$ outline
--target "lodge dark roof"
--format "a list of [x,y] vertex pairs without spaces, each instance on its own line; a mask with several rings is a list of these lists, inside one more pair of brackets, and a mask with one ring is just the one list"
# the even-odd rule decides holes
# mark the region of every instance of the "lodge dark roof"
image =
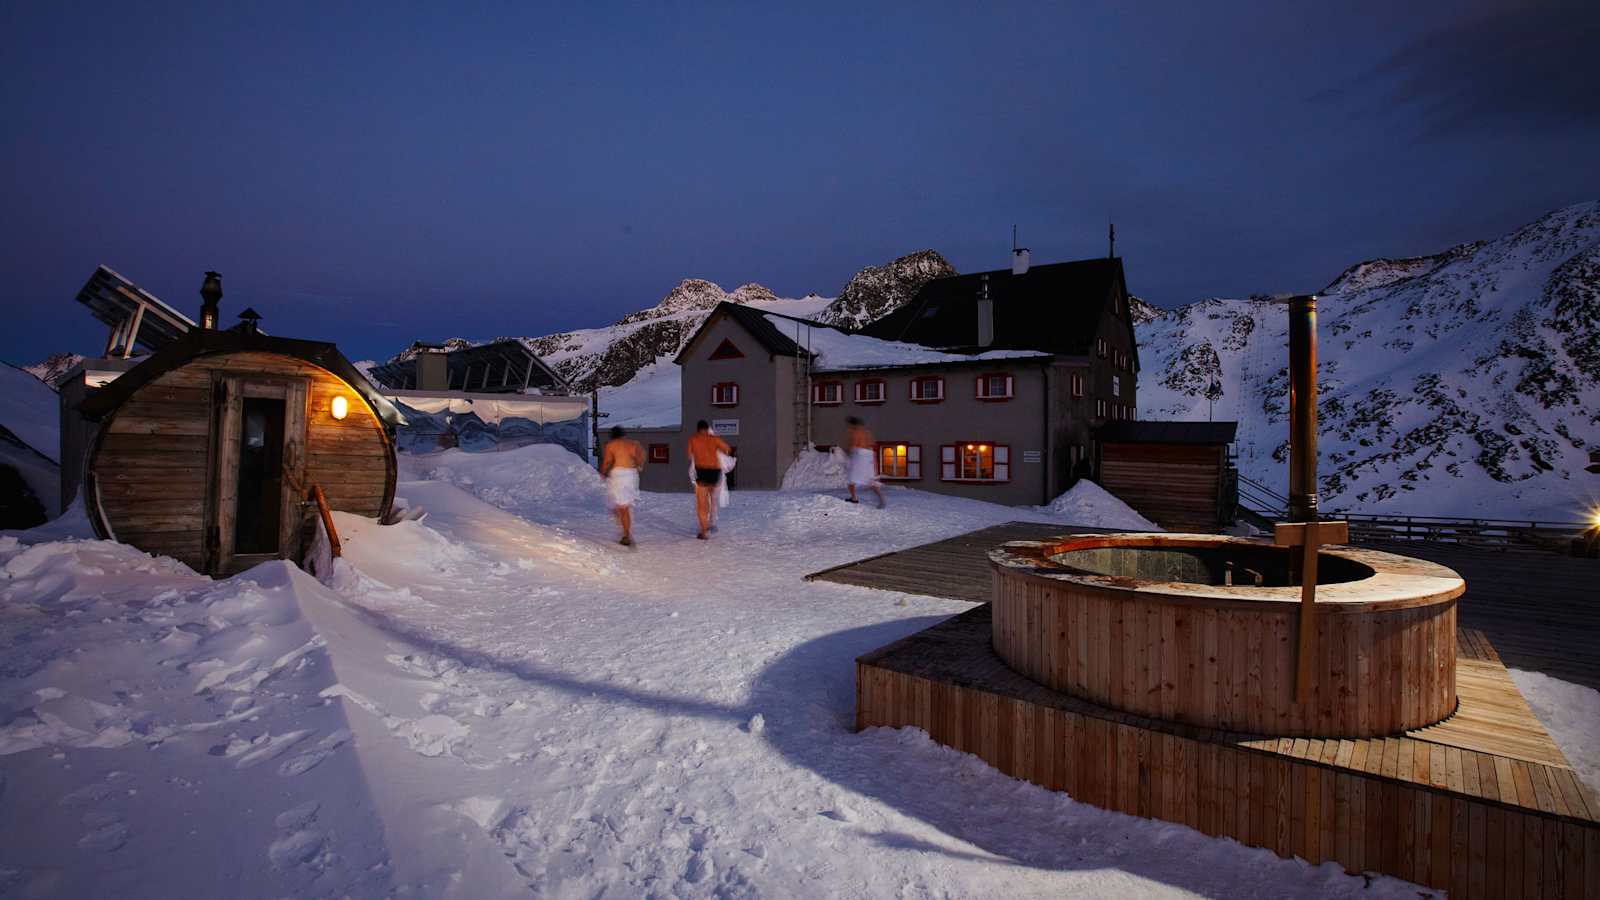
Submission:
[[[786,356],[804,355],[806,351],[792,339],[786,336],[766,317],[770,314],[742,304],[725,301],[717,304],[689,340],[684,343],[683,349],[675,359],[675,363],[682,364],[690,347],[704,330],[714,321],[719,313],[729,315],[746,330],[771,354]],[[822,327],[833,327],[777,314],[771,314],[800,323]]]
[[1024,275],[1014,275],[1010,269],[941,278],[926,283],[907,305],[861,328],[861,333],[886,340],[903,341],[956,352],[977,351],[977,300],[983,275],[988,275],[989,295],[994,304],[994,340],[987,350],[1026,349],[1069,355],[1087,355],[1092,351],[1102,317],[1116,292],[1127,293],[1121,258],[1111,257],[1032,266]]
[[1235,439],[1238,423],[1231,421],[1201,422],[1182,421],[1112,421],[1101,427],[1098,437],[1103,442],[1144,443],[1208,444],[1221,445],[1232,443]]
[[327,370],[343,380],[365,399],[382,421],[390,427],[404,424],[404,419],[394,405],[380,394],[371,382],[331,343],[269,336],[261,333],[230,330],[215,331],[194,329],[173,340],[107,385],[86,397],[77,407],[87,418],[98,421],[116,410],[141,387],[201,356],[234,352],[259,352],[294,357]]

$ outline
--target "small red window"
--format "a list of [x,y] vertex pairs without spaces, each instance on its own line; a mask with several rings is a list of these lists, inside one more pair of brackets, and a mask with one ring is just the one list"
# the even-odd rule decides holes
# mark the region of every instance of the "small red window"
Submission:
[[859,404],[873,404],[886,402],[886,383],[880,379],[857,381],[855,387],[855,402]]
[[995,483],[1009,481],[1009,446],[983,441],[973,441],[941,446],[941,480],[948,481],[979,482]]
[[842,382],[817,382],[812,385],[812,401],[814,405],[837,405],[842,403]]
[[910,398],[913,402],[924,403],[935,403],[944,400],[944,378],[937,376],[927,376],[912,379],[909,388]]
[[976,396],[978,400],[994,401],[1011,399],[1014,395],[1014,381],[1011,375],[1003,373],[993,373],[979,376],[976,380]]
[[880,442],[877,446],[878,475],[884,480],[921,480],[921,445],[899,442]]
[[728,339],[724,339],[721,343],[711,354],[709,358],[712,360],[743,358],[744,354]]
[[666,463],[670,462],[670,448],[668,444],[662,443],[653,443],[648,446],[648,459],[650,463]]
[[737,384],[732,382],[715,384],[712,388],[711,404],[715,406],[736,406],[739,401],[739,388]]

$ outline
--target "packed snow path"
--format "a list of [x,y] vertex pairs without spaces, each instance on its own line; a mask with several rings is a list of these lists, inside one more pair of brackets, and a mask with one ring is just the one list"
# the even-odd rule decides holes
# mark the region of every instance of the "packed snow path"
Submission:
[[[637,514],[637,549],[617,547],[593,471],[563,452],[536,448],[475,456],[451,452],[408,462],[401,497],[428,510],[427,519],[386,528],[340,515],[346,557],[320,583],[281,562],[220,583],[103,542],[0,547],[7,611],[29,604],[30,627],[7,615],[7,646],[28,646],[0,675],[0,822],[0,893],[85,894],[113,884],[120,895],[198,894],[336,896],[1029,896],[1088,895],[1414,896],[1414,886],[1296,862],[1180,827],[1104,812],[1007,777],[912,730],[852,733],[854,657],[965,608],[965,604],[800,580],[808,571],[1010,520],[1050,516],[910,491],[891,490],[886,511],[813,492],[737,492],[711,542],[696,542],[689,495],[646,495]],[[93,639],[95,666],[77,665],[73,643]]]

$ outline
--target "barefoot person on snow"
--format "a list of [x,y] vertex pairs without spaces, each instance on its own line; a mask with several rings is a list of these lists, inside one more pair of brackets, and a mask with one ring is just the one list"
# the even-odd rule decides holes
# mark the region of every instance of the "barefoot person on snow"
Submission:
[[857,487],[868,487],[876,494],[879,508],[885,507],[885,500],[876,474],[876,444],[872,434],[859,418],[852,416],[847,419],[848,429],[846,444],[848,455],[847,485],[849,494],[847,502],[858,503]]
[[698,526],[697,539],[707,540],[712,505],[715,501],[714,492],[725,475],[720,456],[731,456],[732,448],[721,438],[712,432],[706,420],[698,420],[695,433],[688,440],[688,453],[695,468],[695,495]]
[[638,442],[625,437],[625,431],[620,425],[610,429],[610,438],[605,447],[600,473],[606,480],[607,503],[623,531],[619,543],[626,547],[634,545],[631,534],[632,508],[639,495],[639,472],[645,461],[644,450]]

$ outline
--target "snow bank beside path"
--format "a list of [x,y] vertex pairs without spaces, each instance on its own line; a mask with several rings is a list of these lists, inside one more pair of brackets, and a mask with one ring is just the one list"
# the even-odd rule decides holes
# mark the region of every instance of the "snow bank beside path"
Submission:
[[302,597],[322,587],[287,562],[269,563],[222,582],[199,576],[182,564],[108,541],[60,541],[26,545],[8,535],[0,541],[0,711],[0,893],[17,895],[163,897],[168,896],[385,895],[391,890],[382,828],[372,816],[362,772],[353,760],[345,716],[318,695],[333,682],[324,639],[299,613]]
[[842,453],[820,452],[811,447],[801,452],[785,472],[781,483],[783,490],[846,490],[847,465]]
[[603,505],[605,483],[593,466],[564,447],[552,444],[536,444],[490,453],[471,453],[457,449],[427,455],[402,458],[403,476],[442,481],[464,489],[497,506],[527,508],[543,505],[562,507]]
[[1164,531],[1158,525],[1146,519],[1118,498],[1099,485],[1082,478],[1073,487],[1039,510],[1073,523],[1127,531]]

